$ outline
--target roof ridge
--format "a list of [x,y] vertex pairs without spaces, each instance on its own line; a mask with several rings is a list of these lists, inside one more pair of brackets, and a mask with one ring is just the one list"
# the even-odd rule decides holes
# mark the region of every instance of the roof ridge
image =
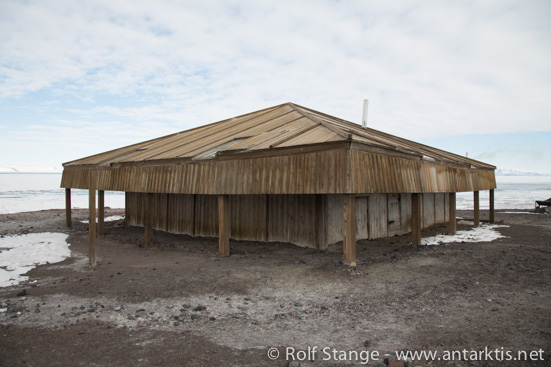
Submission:
[[[348,143],[350,148],[352,143],[395,151],[422,158],[431,157],[439,161],[472,165],[479,168],[495,168],[494,166],[404,138],[371,128],[364,128],[359,124],[290,102],[286,102],[277,105],[164,136],[64,163],[64,166],[83,165],[95,165],[152,161],[158,160],[181,159],[203,154],[207,150],[222,146],[231,140],[238,138],[246,138],[251,140],[251,147],[246,149],[252,152],[269,143],[271,149],[282,145],[289,147],[286,143],[292,141],[292,146],[300,146],[330,142]],[[269,132],[283,130],[289,127],[290,131],[279,134],[277,139],[271,139],[277,135]]]
[[296,111],[303,116],[324,127],[330,130],[343,138],[348,140],[349,136],[349,132],[344,131],[341,127],[335,126],[320,119],[313,115],[309,112],[305,112],[305,110],[309,111],[313,111],[306,108],[302,106],[289,102],[289,105]]

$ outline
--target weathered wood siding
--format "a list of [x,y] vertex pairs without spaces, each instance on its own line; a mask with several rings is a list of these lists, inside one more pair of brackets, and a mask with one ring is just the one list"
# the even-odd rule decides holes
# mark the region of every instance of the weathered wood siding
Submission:
[[179,195],[167,194],[168,198],[167,227],[167,232],[174,233],[188,234],[189,235],[195,236],[195,204],[196,206],[195,195]]
[[411,223],[412,215],[411,198],[411,194],[407,193],[403,194],[400,194],[400,228],[403,233],[407,233],[411,232],[412,228],[412,221]]
[[401,228],[401,221],[400,198],[400,194],[387,194],[387,202],[388,208],[387,213],[387,219],[388,225],[387,232],[387,236],[391,236],[398,235],[404,233]]
[[268,213],[269,230],[268,241],[275,241],[288,242],[307,247],[316,247],[316,195],[268,195],[268,201],[269,209]]
[[[199,194],[210,195],[226,194],[235,195],[276,194],[338,194],[342,193],[359,194],[382,193],[439,193],[484,190],[496,188],[494,170],[460,168],[417,160],[351,150],[337,149],[329,150],[293,154],[250,158],[227,160],[201,161],[186,161],[179,164],[169,164],[153,166],[144,165],[98,166],[91,168],[95,171],[93,187],[99,190],[107,190],[133,192]],[[63,172],[61,187],[89,189],[89,167],[66,167]]]
[[446,209],[446,203],[447,203],[445,199],[446,194],[442,193],[436,193],[438,194],[434,194],[435,198],[435,223],[442,223],[446,221],[446,217],[445,213]]
[[368,197],[368,207],[369,235],[369,239],[375,239],[380,238],[387,237],[388,227],[388,209],[387,194],[373,194]]
[[486,170],[455,167],[450,165],[430,162],[389,155],[377,154],[355,150],[350,150],[346,161],[350,163],[350,185],[346,188],[348,192],[361,193],[414,193],[475,191],[477,187],[484,187],[483,191],[495,187],[495,178],[493,170]]
[[368,197],[357,197],[356,200],[356,239],[360,240],[361,239],[367,239],[369,236],[369,228],[368,205]]
[[422,220],[422,228],[427,228],[435,224],[435,198],[434,194],[426,194],[422,196],[421,206]]
[[[273,241],[288,242],[307,247],[317,248],[321,237],[328,245],[343,241],[343,202],[342,195],[240,195],[230,197],[230,210],[231,224],[230,238],[240,240]],[[154,229],[193,236],[218,237],[218,204],[216,195],[164,194],[153,194],[150,203],[151,216]],[[356,239],[374,239],[403,234],[411,232],[411,194],[373,194],[356,197]],[[423,228],[427,228],[436,223],[445,223],[448,219],[446,194],[424,194],[422,202]],[[128,225],[145,226],[145,193],[126,193],[126,220]]]
[[342,197],[339,195],[326,195],[326,213],[327,233],[326,231],[327,239],[327,243],[332,244],[342,240],[343,225],[342,214]]

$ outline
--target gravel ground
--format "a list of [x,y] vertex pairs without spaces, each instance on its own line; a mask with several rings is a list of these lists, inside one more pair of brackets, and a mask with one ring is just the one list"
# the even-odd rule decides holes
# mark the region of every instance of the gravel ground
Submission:
[[[61,263],[41,265],[29,272],[29,283],[0,289],[0,366],[364,366],[368,355],[375,357],[367,366],[405,365],[392,360],[396,351],[437,351],[440,359],[414,358],[409,366],[551,366],[551,215],[511,211],[496,213],[496,221],[507,226],[497,230],[506,237],[490,242],[453,244],[410,248],[410,236],[399,236],[382,240],[358,242],[358,267],[350,268],[341,263],[342,245],[333,245],[324,253],[287,244],[231,241],[231,257],[218,258],[217,239],[175,235],[155,231],[154,246],[143,249],[143,229],[123,226],[122,221],[106,222],[106,236],[97,240],[98,266],[93,269],[88,268],[87,241],[87,210],[74,210],[72,230],[65,228],[63,210],[0,215],[0,235],[48,232],[68,233],[72,256]],[[495,361],[517,356],[518,351],[533,352],[538,361]],[[447,232],[447,226],[436,226],[423,232],[424,237]],[[107,209],[107,216],[125,214],[120,210]],[[458,216],[472,218],[472,212],[458,210]],[[454,361],[443,361],[454,350]],[[280,354],[278,358],[270,361],[268,353]],[[467,224],[459,224],[458,229],[469,229]]]

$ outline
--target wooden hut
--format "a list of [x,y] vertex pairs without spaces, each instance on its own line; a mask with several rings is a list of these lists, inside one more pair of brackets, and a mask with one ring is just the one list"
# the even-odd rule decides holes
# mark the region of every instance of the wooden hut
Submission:
[[[229,256],[229,239],[264,241],[282,241],[323,250],[329,245],[343,240],[343,255],[345,263],[354,265],[356,261],[355,239],[374,239],[412,232],[412,245],[419,245],[421,229],[440,223],[450,222],[450,232],[455,233],[455,192],[474,191],[475,226],[479,222],[478,195],[479,190],[490,190],[490,220],[493,220],[493,190],[496,186],[493,166],[374,130],[291,103],[280,105],[185,131],[65,163],[61,185],[67,191],[67,222],[70,226],[70,188],[88,189],[90,193],[90,217],[95,218],[95,195],[98,190],[98,234],[103,234],[103,194],[106,189],[126,192],[126,221],[128,225],[145,226],[145,243],[151,243],[153,229],[196,236],[218,236],[220,256]],[[90,220],[90,262],[95,264],[95,220]]]

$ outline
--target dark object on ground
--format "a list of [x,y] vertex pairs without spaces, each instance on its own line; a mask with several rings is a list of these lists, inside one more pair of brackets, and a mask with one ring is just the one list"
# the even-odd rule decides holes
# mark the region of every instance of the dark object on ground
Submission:
[[542,206],[547,206],[545,207],[551,206],[551,198],[548,199],[543,201],[536,201],[536,208],[540,208]]
[[27,295],[27,293],[26,289],[24,289],[17,294],[18,297],[22,297]]

